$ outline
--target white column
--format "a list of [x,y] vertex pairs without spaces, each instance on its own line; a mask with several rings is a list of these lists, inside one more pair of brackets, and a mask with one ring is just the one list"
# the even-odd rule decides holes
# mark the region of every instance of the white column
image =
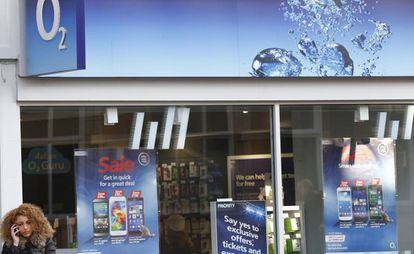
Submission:
[[273,145],[273,161],[272,159],[274,172],[273,177],[274,203],[274,215],[275,249],[275,253],[284,253],[284,230],[283,207],[283,196],[282,173],[281,136],[280,127],[280,104],[275,104],[273,108],[273,141],[272,139]]
[[16,61],[0,61],[0,208],[1,216],[3,216],[6,212],[22,203],[22,180],[21,157],[20,119],[20,109],[16,99],[17,98],[16,69]]
[[19,7],[19,0],[0,0],[0,59],[17,59],[19,52],[20,39],[19,26],[20,22]]

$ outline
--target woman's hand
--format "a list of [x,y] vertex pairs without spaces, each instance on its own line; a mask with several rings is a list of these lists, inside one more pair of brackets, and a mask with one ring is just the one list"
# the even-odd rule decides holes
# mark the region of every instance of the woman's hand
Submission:
[[14,223],[11,227],[11,236],[13,240],[13,245],[15,245],[17,247],[19,244],[20,239],[18,233],[19,235],[19,226],[15,224]]

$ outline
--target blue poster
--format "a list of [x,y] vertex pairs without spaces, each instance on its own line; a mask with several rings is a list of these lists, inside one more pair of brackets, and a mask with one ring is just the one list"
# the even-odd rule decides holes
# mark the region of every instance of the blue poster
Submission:
[[78,253],[108,254],[119,253],[159,253],[158,214],[156,178],[156,153],[152,150],[104,149],[75,150],[75,162],[76,174]]
[[324,205],[325,244],[327,253],[366,252],[384,252],[393,253],[398,250],[395,173],[395,146],[393,140],[389,138],[382,139],[372,138],[361,139],[340,138],[323,140]]
[[90,77],[289,77],[328,77],[413,76],[412,60],[414,56],[414,51],[408,46],[414,39],[412,28],[414,24],[414,1],[408,0],[234,0],[85,0],[86,69],[58,75],[63,76]]
[[271,158],[250,158],[234,160],[234,164],[232,166],[232,195],[233,199],[238,200],[263,200],[265,191],[266,174],[271,174]]
[[25,34],[24,61],[20,75],[25,76],[30,76],[72,70],[85,69],[85,35],[84,12],[84,0],[24,0],[25,16]]
[[216,238],[213,239],[213,253],[226,254],[239,254],[243,253],[262,254],[267,254],[266,214],[265,203],[264,201],[232,201],[228,202],[212,202],[212,231]]

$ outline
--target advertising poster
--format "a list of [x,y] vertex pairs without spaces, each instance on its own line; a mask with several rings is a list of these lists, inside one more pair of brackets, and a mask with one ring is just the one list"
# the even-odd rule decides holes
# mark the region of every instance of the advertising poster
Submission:
[[75,150],[76,185],[77,201],[77,219],[78,253],[108,254],[117,253],[159,253],[157,188],[156,181],[156,153],[152,150],[104,149]]
[[327,253],[365,252],[386,253],[397,253],[398,248],[395,173],[395,148],[393,140],[389,138],[381,139],[373,138],[361,139],[340,138],[336,139],[323,139],[324,204],[325,240]]
[[414,1],[409,0],[235,0],[89,0],[85,2],[85,27],[86,69],[60,75],[84,77],[283,77],[326,77],[413,76],[412,60],[414,56],[414,52],[409,46],[414,38],[412,30],[414,23]]
[[211,202],[211,224],[213,235],[213,254],[237,254],[242,253],[263,254],[267,254],[266,216],[265,201],[230,201],[228,202]]
[[270,155],[263,154],[265,155],[250,155],[228,156],[228,164],[229,184],[230,191],[229,192],[232,196],[234,200],[265,200],[265,186],[268,181],[270,186],[271,170],[271,159]]

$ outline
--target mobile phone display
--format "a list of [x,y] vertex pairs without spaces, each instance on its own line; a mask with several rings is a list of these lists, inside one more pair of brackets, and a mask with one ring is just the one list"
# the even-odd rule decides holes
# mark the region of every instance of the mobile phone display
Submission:
[[369,216],[371,220],[381,220],[382,218],[383,205],[383,201],[382,186],[380,185],[369,185],[368,188],[369,211]]
[[104,236],[109,234],[109,230],[108,205],[108,201],[105,199],[97,199],[93,200],[93,226],[94,236]]
[[142,227],[144,224],[144,203],[143,198],[128,198],[128,234],[131,235],[138,235],[138,236],[142,235]]
[[109,199],[110,215],[110,234],[113,236],[119,236],[126,235],[127,233],[127,219],[126,198],[124,197],[112,197]]
[[353,216],[355,221],[360,222],[364,222],[368,220],[368,208],[367,191],[366,187],[360,186],[356,187],[352,187],[352,196]]
[[349,187],[338,187],[337,191],[338,209],[338,217],[340,221],[351,221],[353,218],[352,207],[351,188]]

